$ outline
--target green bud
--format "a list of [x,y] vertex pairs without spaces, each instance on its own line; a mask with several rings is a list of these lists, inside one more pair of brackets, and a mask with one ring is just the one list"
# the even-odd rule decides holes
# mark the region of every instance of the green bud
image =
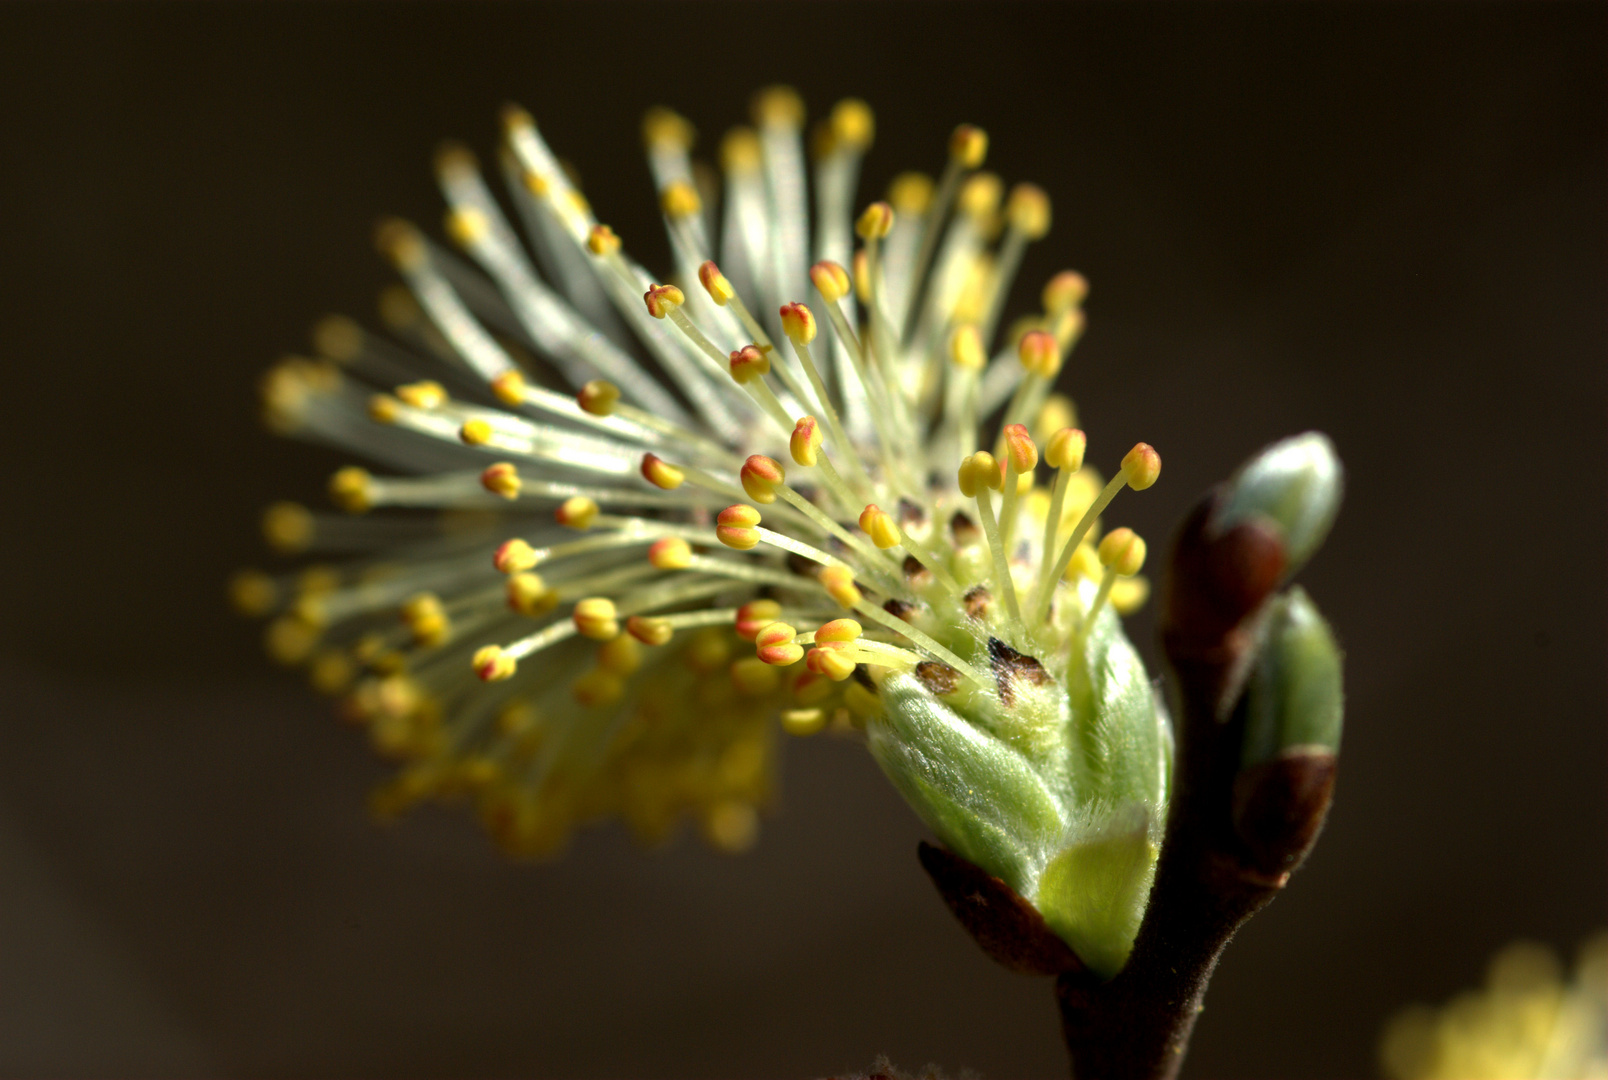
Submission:
[[1225,529],[1241,522],[1258,518],[1275,524],[1283,533],[1286,555],[1286,576],[1293,575],[1322,544],[1336,516],[1343,493],[1343,471],[1331,441],[1321,433],[1311,432],[1274,443],[1241,467],[1229,483],[1226,499],[1216,518],[1217,527]]
[[[996,639],[955,641],[968,661],[991,676],[992,685],[959,689],[931,686],[917,673],[890,673],[880,681],[883,713],[866,724],[870,750],[887,776],[948,849],[1001,881],[1032,906],[1090,970],[1106,978],[1116,974],[1128,956],[1145,909],[1165,818],[1172,750],[1171,728],[1149,677],[1114,613],[1106,607],[1069,655],[1057,650],[1023,653]],[[1083,603],[1090,604],[1096,584],[1085,581]]]
[[1330,630],[1305,593],[1297,587],[1269,602],[1260,651],[1246,688],[1242,767],[1234,782],[1231,810],[1235,829],[1254,865],[1270,876],[1289,873],[1305,858],[1322,826],[1332,795],[1343,714],[1342,657]]
[[1269,602],[1261,650],[1246,689],[1246,722],[1241,766],[1248,769],[1294,747],[1318,747],[1332,753],[1339,749],[1343,710],[1342,655],[1331,630],[1303,589],[1296,587]]

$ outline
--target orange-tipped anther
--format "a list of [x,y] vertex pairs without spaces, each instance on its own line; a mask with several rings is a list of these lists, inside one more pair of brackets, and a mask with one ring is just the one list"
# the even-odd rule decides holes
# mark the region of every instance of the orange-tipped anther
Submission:
[[588,597],[577,602],[572,612],[572,618],[578,633],[591,639],[603,641],[612,640],[620,631],[615,603],[607,597]]
[[888,549],[902,543],[898,529],[891,516],[874,504],[867,504],[858,519],[859,526],[872,540],[879,549]]
[[692,556],[691,547],[685,539],[678,537],[664,537],[655,541],[648,549],[648,559],[651,565],[661,570],[678,570],[687,568],[690,564]]
[[1040,188],[1030,183],[1021,183],[1012,188],[1006,204],[1006,216],[1011,226],[1030,240],[1042,238],[1049,230],[1051,219],[1050,197]]
[[851,571],[844,566],[827,566],[820,572],[819,580],[833,600],[846,609],[851,609],[863,599],[863,595],[856,585]]
[[497,548],[493,557],[494,566],[500,573],[511,574],[529,570],[536,566],[539,561],[534,549],[523,539],[515,538],[506,541]]
[[1081,305],[1089,290],[1088,282],[1083,275],[1071,270],[1058,272],[1045,286],[1042,295],[1043,306],[1047,314],[1056,315]]
[[1003,436],[1007,458],[1011,466],[1019,474],[1030,473],[1037,465],[1039,458],[1039,451],[1027,428],[1020,424],[1011,424],[1004,427]]
[[1158,478],[1161,470],[1161,460],[1158,452],[1149,444],[1141,442],[1135,445],[1122,460],[1122,469],[1127,479],[1128,486],[1136,490],[1143,490],[1154,484]]
[[599,505],[592,499],[585,496],[572,496],[564,501],[555,511],[555,519],[561,526],[583,531],[588,529],[599,514]]
[[752,507],[742,504],[736,504],[721,511],[717,518],[716,536],[722,544],[737,550],[750,550],[760,542],[760,535],[755,527],[761,520],[761,515]]
[[522,486],[522,482],[516,467],[511,463],[503,462],[491,465],[481,473],[481,484],[487,490],[506,499],[512,500],[517,498]]
[[673,635],[673,628],[666,619],[633,615],[626,620],[626,632],[638,641],[651,646],[658,646],[667,643]]
[[806,667],[812,672],[826,677],[836,682],[842,682],[851,676],[857,664],[844,643],[829,643],[811,649],[805,657]]
[[511,677],[515,672],[517,663],[515,659],[506,655],[501,647],[496,645],[487,645],[476,651],[472,659],[472,666],[478,677],[484,681],[500,681]]
[[986,156],[988,145],[988,136],[982,129],[970,124],[963,124],[955,128],[950,138],[949,151],[951,159],[966,168],[977,168],[982,164]]
[[817,332],[816,319],[806,304],[795,302],[784,305],[779,309],[784,330],[788,337],[796,343],[806,345],[813,341]]
[[653,485],[664,490],[674,490],[682,485],[686,477],[682,470],[667,462],[650,452],[644,454],[641,464],[641,474]]
[[1143,539],[1132,530],[1126,527],[1113,530],[1102,539],[1098,547],[1099,562],[1124,577],[1130,577],[1138,573],[1142,567],[1146,556],[1146,545]]
[[814,639],[817,644],[853,642],[862,636],[863,626],[854,619],[842,618],[827,622],[816,630]]
[[769,373],[771,365],[768,348],[754,344],[749,344],[729,354],[730,371],[734,380],[740,384],[746,384]]
[[880,200],[870,204],[857,220],[855,228],[857,234],[861,239],[869,241],[886,237],[893,227],[895,216],[893,208],[889,203]]
[[1078,428],[1066,427],[1057,431],[1050,439],[1045,451],[1045,461],[1052,467],[1069,472],[1076,472],[1082,468],[1086,447],[1086,434]]
[[735,295],[735,291],[728,279],[724,276],[715,262],[706,260],[699,266],[698,275],[700,282],[712,300],[719,306],[725,306]]
[[798,419],[790,439],[790,453],[796,464],[805,467],[812,467],[816,465],[823,436],[819,425],[813,416],[806,416]]
[[593,254],[599,256],[605,256],[617,253],[621,248],[621,240],[608,225],[599,224],[593,226],[589,233],[587,240],[588,250]]
[[737,611],[735,623],[736,634],[746,640],[755,641],[758,634],[767,627],[777,622],[782,609],[780,604],[770,599],[758,599],[750,602],[740,607]]
[[644,300],[649,314],[658,319],[663,319],[672,311],[681,307],[685,302],[685,297],[681,290],[673,285],[652,284],[644,294]]
[[661,209],[666,216],[674,219],[694,216],[701,211],[701,200],[695,188],[688,181],[676,180],[667,185],[661,193]]
[[810,270],[811,281],[826,303],[833,304],[847,296],[852,288],[848,273],[840,264],[827,260],[823,260],[813,265]]
[[1061,364],[1061,352],[1055,336],[1047,331],[1035,329],[1024,334],[1018,345],[1018,355],[1023,368],[1032,374],[1047,379],[1053,379],[1058,372]]
[[785,473],[780,464],[773,459],[762,455],[751,455],[740,469],[740,480],[745,491],[752,499],[762,504],[773,504],[777,498],[776,487],[785,482]]

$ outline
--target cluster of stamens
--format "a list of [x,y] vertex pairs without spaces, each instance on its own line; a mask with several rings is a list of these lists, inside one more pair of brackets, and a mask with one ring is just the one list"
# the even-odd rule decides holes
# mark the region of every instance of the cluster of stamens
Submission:
[[[523,111],[509,110],[501,159],[524,242],[464,150],[447,149],[438,161],[449,235],[475,267],[401,222],[383,226],[378,240],[409,286],[384,298],[382,314],[410,351],[335,318],[319,325],[320,361],[287,360],[264,383],[270,421],[277,429],[350,447],[397,470],[395,476],[342,468],[329,487],[346,520],[283,504],[269,512],[268,535],[280,549],[366,551],[357,562],[293,578],[243,574],[235,588],[242,608],[274,614],[268,645],[283,660],[301,662],[408,767],[376,800],[388,812],[426,795],[474,794],[492,830],[514,851],[549,851],[576,821],[617,812],[652,839],[690,811],[719,845],[744,847],[770,783],[769,716],[794,733],[861,727],[882,711],[877,688],[889,672],[915,672],[935,694],[995,693],[985,642],[996,637],[1062,671],[1101,612],[1143,603],[1144,542],[1126,528],[1099,535],[1099,519],[1120,489],[1154,484],[1161,459],[1146,443],[1134,445],[1107,484],[1085,462],[1086,440],[1055,380],[1083,329],[1084,279],[1064,271],[1043,289],[1042,309],[999,331],[1023,248],[1049,230],[1048,198],[1029,184],[1009,193],[982,165],[987,136],[969,125],[956,130],[942,177],[900,176],[885,200],[852,214],[853,190],[872,125],[863,103],[840,102],[815,141],[816,261],[810,266],[801,105],[791,91],[769,90],[757,99],[754,127],[727,135],[721,223],[701,190],[687,121],[655,109],[644,130],[680,285],[652,280],[590,208]],[[997,415],[999,437],[985,446],[980,434]]]

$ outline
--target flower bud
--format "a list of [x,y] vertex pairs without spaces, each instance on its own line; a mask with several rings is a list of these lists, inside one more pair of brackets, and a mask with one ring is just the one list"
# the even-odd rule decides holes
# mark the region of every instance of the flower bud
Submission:
[[1221,531],[1256,517],[1275,525],[1283,535],[1286,561],[1285,577],[1291,576],[1319,548],[1334,520],[1343,494],[1343,472],[1331,441],[1321,433],[1311,432],[1272,444],[1245,465],[1232,478],[1212,525]]

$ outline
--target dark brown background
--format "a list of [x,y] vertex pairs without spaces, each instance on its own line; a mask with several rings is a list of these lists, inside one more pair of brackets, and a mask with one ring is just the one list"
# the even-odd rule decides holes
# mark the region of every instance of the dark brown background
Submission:
[[253,379],[328,309],[367,315],[387,274],[368,242],[381,212],[438,222],[428,154],[447,135],[490,149],[500,102],[521,100],[580,169],[596,207],[651,264],[663,253],[636,133],[642,108],[663,100],[695,119],[709,149],[757,84],[793,81],[817,114],[849,92],[879,109],[866,198],[902,167],[937,169],[948,128],[969,119],[993,133],[992,167],[1045,185],[1057,204],[1053,234],[1028,257],[1027,284],[1069,264],[1092,277],[1091,329],[1068,373],[1103,464],[1140,437],[1167,456],[1165,480],[1119,514],[1158,541],[1199,491],[1269,439],[1313,426],[1332,433],[1350,469],[1351,495],[1327,549],[1303,576],[1349,648],[1349,716],[1338,806],[1312,863],[1232,948],[1210,995],[1188,1072],[1196,1076],[1354,1077],[1372,1072],[1378,1028],[1395,1006],[1475,982],[1490,951],[1521,934],[1569,947],[1605,918],[1604,688],[1605,12],[1603,5],[895,7],[661,6],[11,6],[0,11],[0,337],[6,349],[0,660],[0,1075],[809,1076],[868,1064],[875,1053],[1009,1078],[1064,1070],[1048,985],[994,970],[951,922],[914,863],[919,827],[858,749],[822,741],[789,745],[783,801],[757,853],[725,860],[688,841],[646,855],[606,828],[555,867],[509,866],[459,817],[428,811],[388,832],[367,825],[361,800],[384,769],[293,680],[272,673],[220,599],[230,568],[258,558],[256,510],[274,497],[314,498],[337,457],[274,440],[254,427]]

